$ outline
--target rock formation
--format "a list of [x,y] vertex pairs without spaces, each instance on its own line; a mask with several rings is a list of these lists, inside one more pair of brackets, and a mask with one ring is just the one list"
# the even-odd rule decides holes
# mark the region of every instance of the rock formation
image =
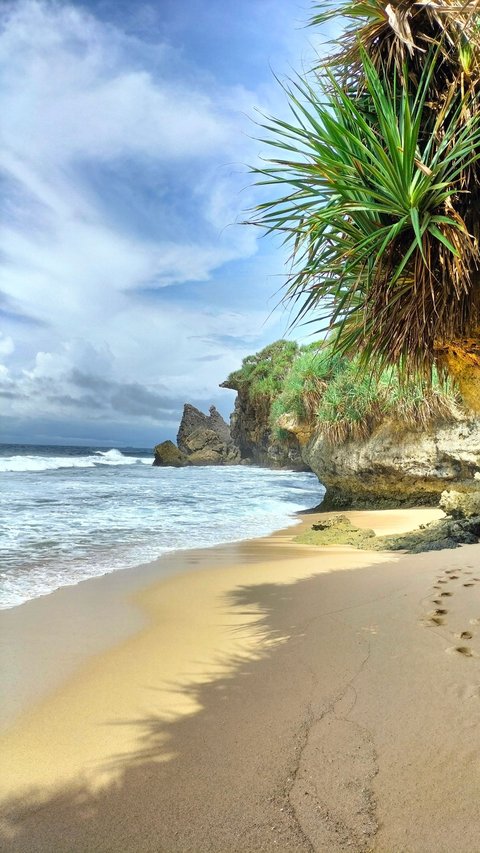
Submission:
[[448,515],[454,518],[463,518],[480,517],[480,483],[478,483],[478,476],[475,474],[476,487],[473,491],[461,492],[454,490],[448,490],[442,493],[439,505],[442,510]]
[[295,537],[295,541],[301,544],[316,545],[322,547],[333,545],[350,545],[365,550],[388,551],[406,551],[410,553],[418,553],[435,550],[451,549],[463,544],[476,544],[480,537],[480,515],[454,519],[446,517],[422,526],[418,529],[401,534],[377,536],[372,529],[358,528],[344,515],[339,515],[319,523],[313,524],[312,528]]
[[369,438],[351,440],[334,447],[322,437],[321,431],[317,431],[302,447],[302,457],[328,489],[322,507],[328,509],[422,505],[437,505],[443,490],[453,489],[461,493],[471,492],[479,487],[475,475],[480,466],[480,418],[466,418],[458,421],[440,423],[428,429],[401,429],[392,421],[380,425]]
[[174,467],[183,467],[189,464],[189,462],[186,455],[180,451],[172,441],[167,440],[155,446],[154,451],[154,459],[153,466]]
[[[237,390],[237,397],[231,421],[232,435],[244,458],[261,465],[312,470],[327,489],[322,505],[323,509],[437,505],[443,492],[454,490],[461,496],[443,497],[459,516],[480,516],[480,418],[464,408],[454,388],[437,384],[434,388],[414,388],[407,392],[389,374],[374,380],[374,390],[354,372],[353,360],[330,356],[325,344],[295,349],[286,341],[279,341],[244,359],[240,369],[232,373],[221,386]],[[476,499],[462,497],[476,492]]]
[[273,432],[269,418],[271,402],[269,398],[259,398],[252,401],[245,389],[227,380],[221,387],[237,390],[234,412],[231,416],[231,433],[233,441],[239,449],[242,459],[261,466],[276,468],[286,468],[296,470],[308,470],[308,464],[303,460],[298,441],[294,435],[286,432],[282,440],[278,439]]
[[229,427],[214,406],[210,407],[208,417],[195,407],[189,404],[185,404],[182,418],[177,436],[177,444],[180,451],[186,455],[190,464],[199,465],[231,465],[240,463],[240,451],[235,445],[230,433]]
[[189,403],[185,404],[177,438],[178,447],[171,441],[165,441],[154,448],[155,457],[152,465],[182,467],[186,465],[229,465],[238,464],[241,459],[240,454],[231,437],[229,427],[214,406],[210,406],[209,415],[204,414]]

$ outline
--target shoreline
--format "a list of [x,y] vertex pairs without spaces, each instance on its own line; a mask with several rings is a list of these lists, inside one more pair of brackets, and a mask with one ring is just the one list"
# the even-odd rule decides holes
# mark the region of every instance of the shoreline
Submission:
[[[152,563],[138,570],[135,581],[122,583],[114,595],[112,580],[135,571],[126,570],[83,582],[91,590],[79,610],[96,601],[95,621],[101,619],[101,608],[120,600],[139,620],[129,634],[81,658],[46,695],[23,696],[24,711],[2,737],[1,751],[10,779],[4,791],[4,850],[71,850],[174,851],[361,850],[375,837],[380,851],[467,853],[480,843],[471,826],[479,781],[469,733],[478,717],[480,689],[474,686],[480,646],[473,623],[480,620],[480,583],[469,579],[467,564],[479,564],[480,546],[412,556],[365,552],[339,546],[321,549],[290,542],[301,528],[295,525],[265,538],[213,548],[176,552],[177,572],[152,582]],[[431,519],[433,510],[349,512],[354,524],[398,533]],[[64,597],[55,593],[30,604],[50,602],[49,623],[57,644],[51,662],[58,669],[61,658],[69,655],[66,621],[59,627],[54,617],[65,606]],[[457,846],[431,809],[443,790],[443,814],[459,808],[465,824]],[[433,598],[449,588],[455,586],[455,597],[438,625],[429,623]],[[462,628],[474,635],[465,643],[470,653],[454,652]],[[465,573],[440,585],[435,580],[453,567]],[[420,773],[421,762],[430,762],[435,783]],[[402,818],[398,785],[412,810]],[[412,795],[415,784],[421,788],[422,814]],[[435,754],[430,736],[421,738],[422,724],[435,733]],[[105,582],[103,605],[92,589]],[[408,839],[409,825],[417,826],[415,843]],[[309,527],[316,518],[308,512],[301,522]],[[339,806],[346,839],[339,836]],[[26,614],[25,605],[3,613]],[[441,769],[449,756],[453,761],[447,774]],[[81,584],[57,592],[77,593]],[[187,556],[194,570],[184,571]]]
[[[246,560],[250,543],[287,542],[317,521],[339,513],[304,510],[291,515],[292,523],[265,536],[197,548],[186,548],[164,553],[155,560],[85,579],[9,608],[0,610],[0,635],[2,642],[1,666],[4,695],[0,711],[0,733],[9,727],[24,710],[56,689],[90,658],[137,634],[148,624],[148,614],[134,599],[138,592],[179,574],[187,574],[195,564],[200,567],[241,565]],[[362,527],[372,526],[377,534],[400,533],[412,529],[412,519],[418,515],[420,525],[443,515],[438,509],[422,508],[418,510],[357,510],[345,511],[353,524]],[[58,653],[58,644],[66,650],[61,657]],[[36,647],[37,653],[34,657],[28,651]],[[306,546],[296,545],[300,550]],[[19,673],[19,658],[22,666]]]

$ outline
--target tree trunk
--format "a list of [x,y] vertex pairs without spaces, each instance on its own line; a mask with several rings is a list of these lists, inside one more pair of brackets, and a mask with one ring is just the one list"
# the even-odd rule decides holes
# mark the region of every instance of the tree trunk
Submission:
[[480,328],[476,337],[459,339],[443,343],[436,347],[437,359],[439,366],[445,369],[456,383],[465,405],[480,415]]

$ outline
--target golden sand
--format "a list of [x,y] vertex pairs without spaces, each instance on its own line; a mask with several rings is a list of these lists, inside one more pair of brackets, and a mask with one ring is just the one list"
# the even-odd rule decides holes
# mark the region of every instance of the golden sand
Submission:
[[[82,657],[80,636],[55,617],[54,596],[35,602],[35,612],[47,608],[53,638],[48,665],[63,671],[62,658],[71,661],[59,683],[25,702],[1,740],[5,850],[213,851],[298,850],[366,850],[428,853],[480,851],[478,736],[480,685],[480,546],[467,546],[455,551],[412,556],[360,552],[347,548],[318,549],[291,544],[298,526],[261,540],[177,554],[158,562],[164,571],[168,559],[175,574],[152,584],[152,568],[128,576],[127,631],[108,647]],[[353,523],[384,533],[403,532],[441,515],[435,510],[347,512]],[[34,612],[15,610],[19,624]],[[316,516],[308,514],[302,524],[311,525]],[[101,579],[106,591],[115,579]],[[179,563],[191,569],[178,573]],[[65,608],[65,593],[57,606]]]

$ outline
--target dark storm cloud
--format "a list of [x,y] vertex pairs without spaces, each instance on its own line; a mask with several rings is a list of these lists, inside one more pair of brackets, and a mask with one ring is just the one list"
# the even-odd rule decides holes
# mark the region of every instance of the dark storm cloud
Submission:
[[109,407],[116,413],[156,419],[177,418],[182,409],[184,400],[178,397],[172,397],[165,393],[163,384],[153,389],[135,382],[125,383],[87,374],[78,370],[73,370],[70,375],[70,380],[73,385],[84,390],[88,390],[92,393],[76,399],[85,403],[85,408],[97,406],[103,408]]
[[0,388],[0,397],[13,400],[27,399],[27,395],[17,391],[4,388]]

